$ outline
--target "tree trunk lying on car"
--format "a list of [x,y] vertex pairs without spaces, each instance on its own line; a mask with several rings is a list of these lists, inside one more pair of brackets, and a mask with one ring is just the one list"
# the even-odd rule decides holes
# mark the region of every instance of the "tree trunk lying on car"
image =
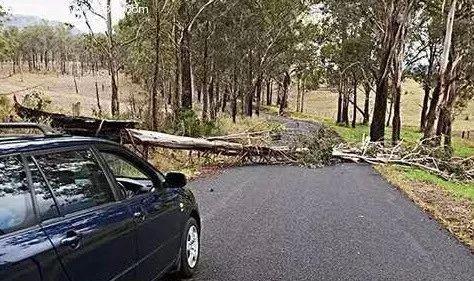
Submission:
[[75,117],[57,113],[52,113],[26,107],[20,104],[14,96],[14,107],[17,114],[21,118],[35,122],[50,122],[51,127],[62,130],[71,135],[88,136],[94,136],[108,139],[116,141],[120,141],[120,133],[123,129],[130,128],[135,128],[138,123],[137,121],[123,120],[113,120],[99,119],[87,117]]

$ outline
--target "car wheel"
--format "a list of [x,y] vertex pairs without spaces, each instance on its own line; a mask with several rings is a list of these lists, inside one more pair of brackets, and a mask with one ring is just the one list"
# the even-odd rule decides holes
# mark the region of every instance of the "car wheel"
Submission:
[[200,249],[200,230],[196,221],[194,218],[190,218],[187,222],[184,231],[183,236],[181,248],[181,264],[180,273],[181,277],[186,278],[191,277],[194,273],[197,267],[199,261]]

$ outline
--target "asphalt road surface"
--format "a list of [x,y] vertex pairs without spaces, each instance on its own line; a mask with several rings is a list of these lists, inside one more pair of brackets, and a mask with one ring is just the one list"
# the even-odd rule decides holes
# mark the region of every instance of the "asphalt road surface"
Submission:
[[199,202],[203,221],[202,252],[199,269],[193,280],[392,280],[474,280],[474,255],[414,204],[382,179],[370,166],[346,164],[318,169],[312,169],[284,166],[265,166],[237,168],[226,170],[208,178],[195,181],[190,184]]

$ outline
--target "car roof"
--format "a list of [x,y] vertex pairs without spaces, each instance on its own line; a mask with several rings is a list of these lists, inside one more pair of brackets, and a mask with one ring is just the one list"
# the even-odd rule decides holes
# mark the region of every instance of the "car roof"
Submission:
[[104,139],[88,137],[70,136],[61,135],[57,136],[24,136],[0,138],[0,156],[11,154],[22,153],[39,150],[43,150],[76,146],[99,144],[105,144],[117,146],[118,144]]

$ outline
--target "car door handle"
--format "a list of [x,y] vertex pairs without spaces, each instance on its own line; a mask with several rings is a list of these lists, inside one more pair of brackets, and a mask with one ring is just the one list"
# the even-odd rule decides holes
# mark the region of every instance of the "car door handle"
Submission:
[[82,239],[82,238],[79,234],[74,231],[73,231],[66,233],[66,238],[64,238],[60,241],[61,245],[71,247],[71,248],[76,250],[76,249],[80,248],[80,243]]
[[144,213],[140,211],[139,212],[135,212],[133,216],[134,216],[135,219],[139,222],[144,222],[146,218]]

